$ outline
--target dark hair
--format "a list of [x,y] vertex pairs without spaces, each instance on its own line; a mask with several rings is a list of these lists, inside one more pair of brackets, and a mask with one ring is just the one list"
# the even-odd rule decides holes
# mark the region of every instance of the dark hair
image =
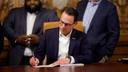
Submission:
[[78,13],[77,10],[71,7],[65,7],[62,11],[61,13],[65,12],[65,13],[69,15],[74,16],[74,22],[76,22],[78,17]]

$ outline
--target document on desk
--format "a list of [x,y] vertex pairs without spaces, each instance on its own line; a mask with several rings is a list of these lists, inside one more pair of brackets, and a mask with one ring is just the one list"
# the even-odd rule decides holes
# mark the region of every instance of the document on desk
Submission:
[[35,68],[47,67],[55,67],[51,65],[37,65],[39,66],[35,66]]
[[59,66],[84,66],[84,64],[80,63],[76,64],[64,64]]
[[36,68],[47,67],[54,67],[58,66],[62,67],[67,66],[84,66],[84,64],[80,63],[78,64],[69,64],[57,65],[41,65],[35,66]]

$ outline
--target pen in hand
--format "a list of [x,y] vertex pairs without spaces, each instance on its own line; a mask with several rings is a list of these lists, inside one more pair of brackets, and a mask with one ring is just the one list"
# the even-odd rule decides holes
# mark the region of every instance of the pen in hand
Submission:
[[33,52],[33,57],[36,62],[36,58]]
[[35,66],[37,66],[39,62],[39,61],[35,56],[33,52],[34,65]]

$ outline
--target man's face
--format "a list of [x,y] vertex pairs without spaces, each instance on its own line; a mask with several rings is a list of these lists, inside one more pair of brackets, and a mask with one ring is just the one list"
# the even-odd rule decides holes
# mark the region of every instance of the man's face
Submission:
[[65,35],[69,34],[73,28],[75,24],[74,23],[74,16],[71,16],[67,14],[64,12],[63,12],[60,19],[60,23],[59,27],[61,32]]
[[40,0],[26,0],[25,6],[27,10],[31,13],[35,12],[39,10],[41,6],[40,5]]

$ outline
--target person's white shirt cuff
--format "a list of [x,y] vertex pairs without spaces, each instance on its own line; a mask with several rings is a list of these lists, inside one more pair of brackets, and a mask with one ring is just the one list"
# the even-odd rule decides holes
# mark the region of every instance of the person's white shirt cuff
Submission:
[[70,62],[71,64],[75,63],[75,60],[73,56],[70,56],[71,60]]

